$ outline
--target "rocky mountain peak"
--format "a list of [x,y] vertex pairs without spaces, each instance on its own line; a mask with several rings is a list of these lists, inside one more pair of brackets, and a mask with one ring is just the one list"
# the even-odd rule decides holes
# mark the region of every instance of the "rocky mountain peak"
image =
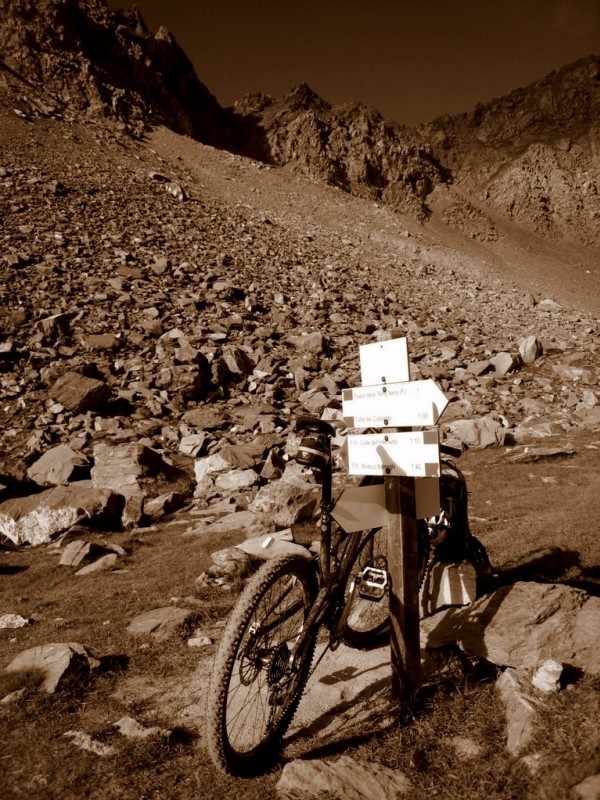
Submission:
[[527,87],[517,89],[505,96],[477,106],[470,112],[452,117],[440,117],[418,131],[431,145],[435,156],[450,167],[455,185],[478,203],[483,203],[491,214],[499,214],[511,221],[555,239],[565,239],[595,247],[600,242],[598,223],[600,216],[600,172],[596,155],[600,146],[600,57],[591,56],[564,67]]
[[214,97],[198,79],[191,63],[170,32],[163,26],[155,35],[149,31],[137,7],[128,10],[110,11],[104,0],[38,0],[16,0],[0,7],[0,48],[5,66],[21,79],[43,89],[66,108],[94,115],[112,115],[136,132],[147,123],[161,123],[209,144],[226,144],[230,138],[226,116]]

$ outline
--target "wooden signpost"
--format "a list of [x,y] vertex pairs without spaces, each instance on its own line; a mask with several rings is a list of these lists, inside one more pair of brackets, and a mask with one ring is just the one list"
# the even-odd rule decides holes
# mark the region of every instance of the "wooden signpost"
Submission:
[[[403,695],[414,696],[420,682],[420,652],[417,523],[418,516],[430,516],[439,512],[439,443],[437,430],[415,431],[411,428],[435,425],[447,404],[446,397],[432,380],[410,382],[407,340],[403,337],[360,346],[360,358],[362,387],[345,390],[343,396],[343,413],[350,428],[384,428],[384,433],[348,436],[348,470],[351,475],[383,475],[383,494],[388,531],[388,571],[390,579],[390,608],[392,687],[392,698],[398,702]],[[373,492],[374,487],[356,487],[354,491],[371,490],[370,496],[372,517],[381,520],[381,494]],[[342,496],[338,513],[343,517],[352,517],[352,498]],[[427,490],[416,491],[420,481],[429,482]],[[357,515],[364,524],[366,512]],[[361,527],[377,527],[376,522]]]

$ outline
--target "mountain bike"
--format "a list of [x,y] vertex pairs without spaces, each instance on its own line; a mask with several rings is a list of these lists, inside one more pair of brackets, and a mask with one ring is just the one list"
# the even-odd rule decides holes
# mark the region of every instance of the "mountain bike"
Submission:
[[[277,757],[283,735],[290,724],[310,675],[318,637],[325,642],[325,649],[335,650],[342,642],[357,649],[378,645],[389,632],[389,578],[387,570],[387,528],[379,528],[346,534],[333,519],[331,442],[336,430],[330,423],[310,416],[300,416],[295,428],[304,434],[295,459],[312,470],[321,488],[320,543],[318,555],[284,555],[265,562],[247,583],[229,618],[214,662],[207,705],[206,743],[211,760],[222,771],[243,777],[264,771]],[[483,545],[469,533],[465,478],[448,456],[450,450],[442,445],[441,514],[417,524],[419,579],[421,585],[435,560],[471,560],[482,577],[492,570]],[[382,478],[365,477],[363,483],[382,482]]]

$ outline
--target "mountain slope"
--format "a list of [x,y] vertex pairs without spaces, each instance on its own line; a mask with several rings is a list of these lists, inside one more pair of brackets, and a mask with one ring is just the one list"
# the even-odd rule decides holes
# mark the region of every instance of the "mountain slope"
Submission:
[[274,164],[291,166],[295,171],[338,187],[357,196],[380,201],[399,211],[411,213],[420,220],[428,219],[426,199],[434,187],[448,179],[444,167],[433,155],[425,142],[404,126],[383,119],[379,113],[360,104],[333,107],[319,97],[307,85],[300,85],[279,101],[264,95],[249,95],[234,105],[240,128],[245,132],[245,153],[253,157],[262,157]]
[[600,57],[590,56],[551,74],[526,88],[515,90],[505,97],[490,102],[462,115],[441,117],[420,128],[421,135],[430,142],[435,155],[451,169],[454,183],[490,208],[520,225],[556,239],[573,240],[597,247],[600,239]]
[[150,34],[138,11],[109,11],[104,0],[16,0],[0,7],[0,64],[9,82],[20,76],[21,86],[45,95],[41,108],[61,108],[63,112],[113,117],[137,135],[148,125],[159,123],[196,139],[319,180],[362,198],[377,201],[441,230],[446,227],[462,246],[475,239],[493,250],[512,224],[517,234],[533,232],[567,247],[587,248],[582,260],[596,259],[600,236],[600,59],[592,55],[539,81],[461,115],[442,117],[415,130],[382,118],[378,112],[357,103],[334,107],[302,84],[279,100],[259,93],[242,98],[230,109],[224,109],[198,79],[189,60],[165,28]]

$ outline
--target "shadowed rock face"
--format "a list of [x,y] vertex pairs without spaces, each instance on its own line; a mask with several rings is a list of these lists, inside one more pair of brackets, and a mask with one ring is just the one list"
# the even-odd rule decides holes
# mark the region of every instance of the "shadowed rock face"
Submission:
[[568,238],[593,246],[599,244],[600,195],[597,188],[600,182],[597,154],[600,143],[600,57],[591,56],[564,67],[527,87],[517,89],[506,96],[477,106],[473,111],[452,117],[443,116],[420,128],[418,132],[429,142],[436,157],[450,168],[456,185],[487,206],[522,225],[555,238]]
[[104,0],[16,0],[0,7],[0,48],[7,66],[30,83],[41,84],[59,101],[68,107],[86,110],[91,114],[115,116],[134,129],[145,123],[156,122],[209,144],[227,144],[229,139],[225,115],[215,98],[198,79],[190,61],[166,28],[161,27],[155,35],[149,32],[138,10],[109,11]]
[[430,215],[425,200],[435,186],[447,181],[447,171],[433,155],[427,144],[408,128],[384,119],[378,112],[361,104],[351,104],[333,107],[315,94],[306,84],[297,87],[284,98],[277,100],[264,95],[249,95],[234,105],[241,129],[245,131],[246,152],[256,158],[265,158],[278,165],[289,165],[296,171],[338,187],[357,196],[380,201],[398,210],[424,220]]

